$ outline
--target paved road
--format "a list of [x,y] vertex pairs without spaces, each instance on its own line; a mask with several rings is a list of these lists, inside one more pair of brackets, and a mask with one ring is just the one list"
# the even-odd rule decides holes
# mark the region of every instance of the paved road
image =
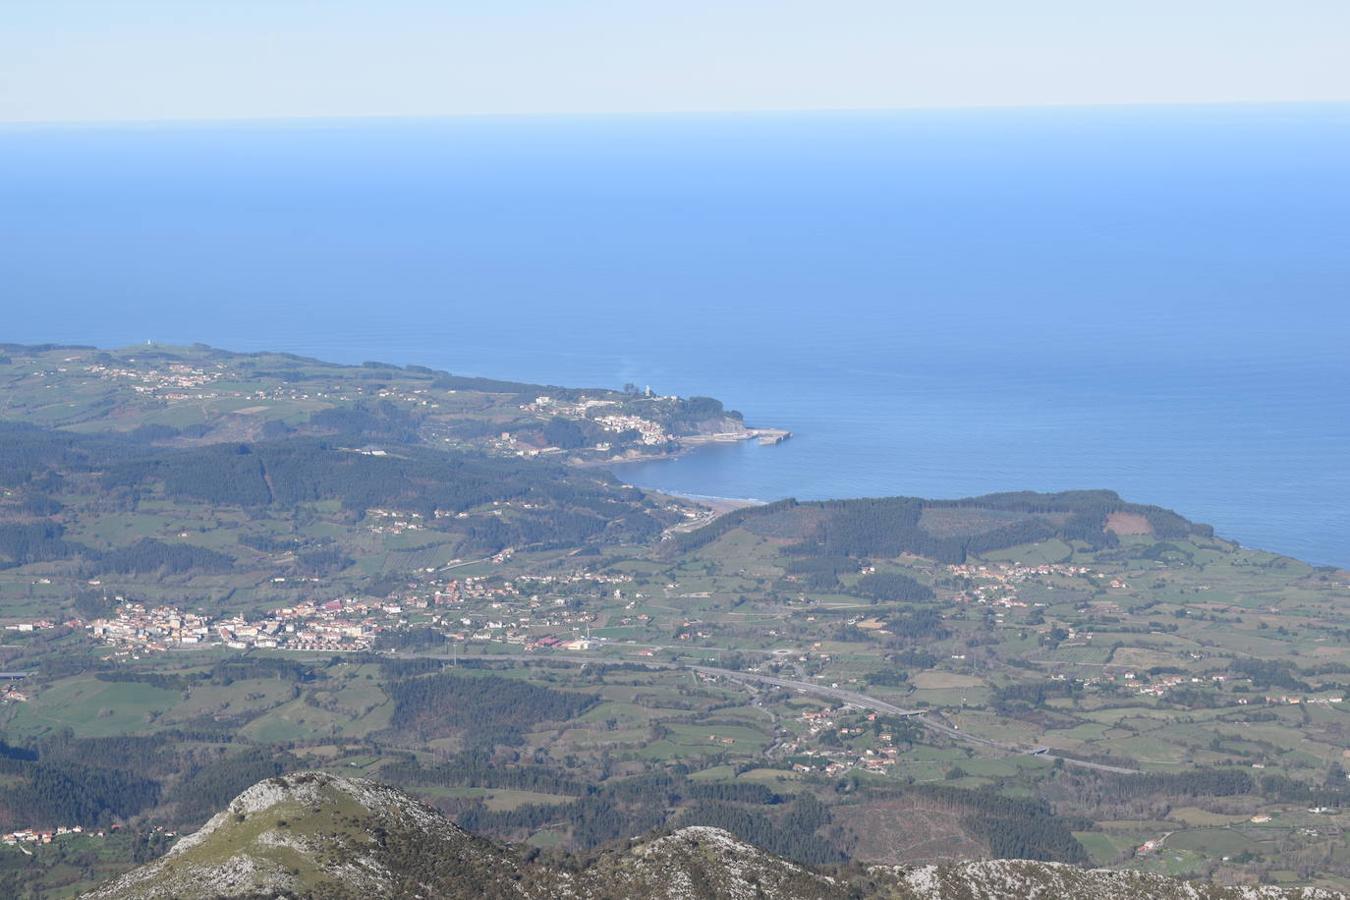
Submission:
[[[933,720],[920,709],[906,709],[864,694],[807,681],[800,681],[699,665],[648,660],[622,660],[590,656],[543,654],[533,656],[513,655],[476,654],[459,657],[466,660],[483,660],[521,662],[526,661],[551,661],[575,664],[633,662],[650,668],[687,670],[737,681],[772,685],[823,698],[836,700],[864,709],[913,719],[925,728],[963,742],[976,744],[1015,755],[1027,755],[1062,761],[1063,765],[1116,774],[1138,774],[1138,770],[1075,759],[1051,753],[1046,747],[1023,747],[973,735]],[[442,655],[416,654],[394,654],[401,657],[433,656],[440,659],[449,658]]]
[[1119,774],[1137,774],[1138,770],[1075,759],[1054,754],[1044,747],[1027,748],[979,737],[935,721],[927,716],[924,710],[903,708],[864,694],[809,682],[798,681],[697,665],[684,665],[679,667],[706,674],[725,677],[729,679],[774,685],[821,697],[838,700],[860,708],[913,719],[926,728],[957,740],[981,745],[1018,755],[1032,755],[1061,761],[1066,765]]
[[466,561],[453,562],[440,567],[439,571],[444,571],[451,570],[483,563],[490,562],[493,558],[491,555],[484,558]]
[[861,693],[805,681],[799,681],[718,668],[688,664],[679,667],[706,674],[724,677],[732,680],[772,685],[803,692],[822,697],[839,700],[858,707],[903,717],[922,716],[923,709],[905,709]]

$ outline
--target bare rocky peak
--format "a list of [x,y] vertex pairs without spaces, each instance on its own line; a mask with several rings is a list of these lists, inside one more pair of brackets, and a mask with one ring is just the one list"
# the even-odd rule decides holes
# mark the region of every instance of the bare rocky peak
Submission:
[[276,896],[320,898],[522,896],[514,887],[521,879],[517,855],[501,845],[469,834],[435,811],[398,790],[370,781],[309,771],[265,780],[245,791],[195,833],[183,838],[162,858],[124,876],[87,896],[94,898],[208,898]]

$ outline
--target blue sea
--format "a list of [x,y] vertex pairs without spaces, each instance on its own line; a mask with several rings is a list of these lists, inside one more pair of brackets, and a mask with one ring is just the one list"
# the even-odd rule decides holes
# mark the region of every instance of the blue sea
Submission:
[[1350,566],[1350,106],[1262,106],[638,117],[0,127],[0,341],[101,344],[200,341],[232,349],[279,349],[353,363],[370,359],[565,385],[637,386],[720,397],[754,424],[789,428],[795,436],[780,447],[718,446],[674,461],[620,467],[620,477],[641,485],[694,494],[769,499],[900,494],[951,497],[1009,489],[1113,488],[1131,500],[1169,506],[1238,540],[1319,563]]

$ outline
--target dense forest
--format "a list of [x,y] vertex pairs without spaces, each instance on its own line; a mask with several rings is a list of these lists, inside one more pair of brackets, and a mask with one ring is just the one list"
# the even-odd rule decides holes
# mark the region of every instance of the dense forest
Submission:
[[157,803],[160,797],[160,785],[155,781],[121,769],[90,765],[63,759],[30,761],[0,757],[0,772],[6,783],[0,790],[0,828],[28,825],[33,823],[107,825],[120,818],[129,817]]
[[438,674],[392,682],[387,689],[395,704],[391,726],[412,731],[425,738],[439,737],[454,733],[464,733],[466,741],[479,746],[501,743],[518,743],[521,729],[546,721],[568,721],[600,701],[594,696],[542,687],[515,679],[489,675],[477,676],[443,672]]
[[[808,558],[893,557],[909,552],[945,563],[963,563],[968,556],[1054,538],[1082,541],[1097,549],[1114,546],[1119,539],[1108,527],[1108,517],[1115,512],[1141,515],[1158,538],[1179,538],[1189,535],[1212,536],[1212,528],[1191,523],[1170,510],[1125,502],[1114,492],[1102,490],[1043,494],[1031,492],[1008,493],[948,501],[898,497],[800,503],[792,499],[740,510],[679,538],[678,550],[691,551],[740,526],[770,535],[806,530],[809,536],[786,549],[787,554]],[[926,520],[942,518],[941,526]]]
[[352,451],[321,439],[299,438],[281,442],[250,444],[222,444],[177,451],[165,451],[112,466],[101,481],[106,489],[136,489],[159,482],[171,497],[242,506],[277,505],[288,507],[307,502],[338,500],[347,509],[357,512],[379,507],[416,511],[428,517],[438,511],[458,512],[490,501],[529,497],[546,500],[565,499],[573,492],[591,493],[614,489],[602,475],[581,475],[557,465],[409,447],[381,455]]
[[533,830],[550,823],[566,823],[579,847],[593,847],[622,837],[634,837],[661,826],[700,824],[724,828],[749,841],[802,862],[826,863],[842,861],[841,851],[815,832],[830,820],[828,809],[810,793],[802,793],[790,802],[763,784],[699,783],[678,773],[658,772],[599,783],[578,780],[562,772],[536,765],[495,766],[490,754],[476,750],[428,767],[410,761],[385,768],[384,775],[399,784],[504,788],[574,796],[569,801],[545,804],[526,804],[511,810],[493,811],[476,802],[457,810],[457,820],[466,828],[505,836]]
[[965,830],[986,844],[993,857],[1054,861],[1080,864],[1088,862],[1087,853],[1072,832],[1073,826],[1087,826],[1056,815],[1045,800],[1007,796],[988,789],[971,790],[944,785],[916,784],[891,792],[891,796],[930,809],[944,809],[958,816]]
[[49,488],[59,485],[59,472],[63,470],[86,470],[105,461],[130,456],[136,449],[135,443],[113,436],[94,436],[78,434],[0,419],[0,445],[6,449],[0,456],[0,486],[15,487],[32,484]]
[[90,548],[64,538],[65,528],[58,523],[44,521],[27,523],[0,523],[0,568],[9,568],[36,562],[66,559],[73,556],[96,557],[97,553]]
[[700,800],[682,812],[678,819],[678,825],[706,825],[725,829],[740,838],[779,855],[799,862],[817,865],[841,862],[846,858],[839,849],[817,832],[831,821],[831,811],[812,794],[802,793],[792,802],[773,812],[752,809],[742,805],[719,800]]
[[177,820],[189,827],[196,827],[224,808],[238,794],[259,781],[300,768],[300,761],[287,753],[278,753],[269,748],[249,748],[190,768],[165,799],[175,805]]
[[129,546],[101,553],[92,567],[93,573],[140,574],[161,571],[171,574],[179,574],[194,570],[211,573],[222,573],[231,571],[235,563],[234,558],[218,551],[184,544],[169,544],[153,539],[143,539]]
[[[0,569],[54,560],[76,562],[82,576],[211,573],[227,572],[252,556],[146,537],[125,547],[99,548],[69,537],[61,513],[63,491],[84,494],[95,484],[109,505],[133,512],[143,501],[165,497],[186,504],[271,511],[294,518],[304,505],[337,501],[348,523],[358,522],[372,508],[421,515],[428,526],[456,537],[464,554],[490,555],[507,547],[547,549],[605,543],[650,541],[660,534],[667,520],[645,496],[598,470],[581,470],[555,463],[399,445],[378,453],[353,450],[336,439],[299,436],[277,441],[166,448],[146,442],[163,436],[156,429],[124,436],[95,438],[0,422],[0,441],[13,438],[14,452],[0,453],[0,483],[16,488],[0,507]],[[353,563],[352,555],[332,543],[307,544],[283,534],[240,534],[239,544],[258,553],[290,553],[294,572],[319,578],[341,572]],[[499,505],[513,502],[517,507],[504,516]],[[487,509],[456,517],[479,506]]]

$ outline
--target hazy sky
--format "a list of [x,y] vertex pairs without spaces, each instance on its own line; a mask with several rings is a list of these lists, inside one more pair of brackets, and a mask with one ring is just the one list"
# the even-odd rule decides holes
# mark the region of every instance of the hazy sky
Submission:
[[37,0],[0,0],[0,122],[308,116],[638,112],[1071,104],[1350,100],[1350,0],[603,0]]

